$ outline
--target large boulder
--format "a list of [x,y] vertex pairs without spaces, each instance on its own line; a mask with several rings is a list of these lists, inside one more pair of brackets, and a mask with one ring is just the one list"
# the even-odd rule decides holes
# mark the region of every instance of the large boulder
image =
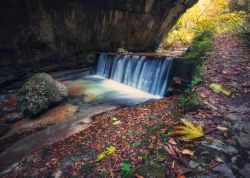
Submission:
[[17,107],[18,110],[23,113],[29,116],[35,116],[42,112],[47,110],[52,106],[59,103],[69,95],[68,89],[62,84],[59,82],[53,79],[52,77],[45,73],[39,73],[30,78],[23,86],[18,96]]

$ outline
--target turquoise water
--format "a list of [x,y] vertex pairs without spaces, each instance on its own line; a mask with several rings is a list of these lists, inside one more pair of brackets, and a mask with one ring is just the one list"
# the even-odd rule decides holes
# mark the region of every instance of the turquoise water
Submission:
[[144,102],[161,98],[160,96],[150,94],[145,92],[126,85],[117,82],[112,80],[106,79],[102,77],[95,75],[87,77],[83,79],[73,80],[75,81],[69,81],[71,85],[78,89],[78,94],[77,98],[80,99],[81,102],[89,105],[104,104],[106,103],[118,105],[124,105],[129,106],[139,104]]

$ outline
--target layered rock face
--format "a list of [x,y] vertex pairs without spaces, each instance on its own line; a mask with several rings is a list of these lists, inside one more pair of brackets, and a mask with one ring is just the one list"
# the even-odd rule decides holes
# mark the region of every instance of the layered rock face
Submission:
[[[57,66],[77,66],[86,64],[93,61],[85,60],[89,53],[98,51],[102,52],[115,51],[119,48],[123,48],[132,51],[151,51],[158,47],[160,42],[182,14],[198,0],[101,0],[0,0],[0,68],[8,68],[16,72],[11,75],[15,76],[18,74],[27,73],[28,66],[32,66],[30,70],[38,70],[35,66],[41,67],[48,64],[54,64]],[[43,71],[52,70],[57,67],[40,69]]]

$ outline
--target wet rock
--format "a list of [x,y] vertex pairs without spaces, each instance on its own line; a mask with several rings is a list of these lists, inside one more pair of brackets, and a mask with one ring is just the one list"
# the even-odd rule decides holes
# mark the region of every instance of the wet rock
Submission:
[[0,124],[0,136],[3,136],[7,131],[8,133],[8,131],[10,128],[9,124]]
[[57,171],[53,174],[54,178],[60,178],[62,176],[62,172],[63,171],[59,170]]
[[250,159],[250,151],[247,151],[248,155],[248,159]]
[[203,145],[210,148],[214,149],[218,151],[222,151],[223,152],[231,155],[239,153],[238,152],[238,150],[236,148],[229,145],[219,143],[214,141],[215,142],[210,142],[202,141],[202,145]]
[[35,116],[42,112],[47,110],[52,106],[59,103],[69,95],[68,89],[62,84],[59,82],[55,80],[47,74],[45,73],[39,73],[30,78],[24,85],[21,90],[18,96],[18,98],[17,107],[19,111],[28,115],[29,116]]
[[241,147],[250,149],[250,122],[243,122],[239,121],[235,123],[233,127],[233,131],[238,134],[233,135],[235,136],[234,137],[241,146]]
[[244,176],[244,178],[249,178],[250,174],[250,163],[249,163],[245,165],[244,168],[239,171],[242,176]]
[[189,83],[188,81],[182,78],[178,77],[174,77],[171,82],[170,86],[167,92],[167,95],[176,95],[184,92],[187,87]]
[[6,98],[6,94],[2,93],[0,93],[0,101],[2,101]]
[[122,48],[118,48],[117,51],[119,53],[126,53],[127,51],[126,50]]
[[13,123],[17,122],[23,119],[23,115],[24,114],[15,112],[13,113],[7,114],[5,117],[5,122],[10,124]]
[[200,164],[192,160],[190,160],[189,163],[189,165],[192,169],[198,167],[199,165]]
[[11,107],[5,106],[1,109],[1,112],[6,113],[14,112],[15,110],[16,109]]
[[224,116],[226,120],[227,119],[232,121],[236,121],[241,119],[241,117],[239,113],[229,113]]
[[235,176],[230,168],[225,164],[221,164],[219,165],[211,170],[214,170],[212,171],[219,172],[221,175],[221,177],[234,178],[235,178]]

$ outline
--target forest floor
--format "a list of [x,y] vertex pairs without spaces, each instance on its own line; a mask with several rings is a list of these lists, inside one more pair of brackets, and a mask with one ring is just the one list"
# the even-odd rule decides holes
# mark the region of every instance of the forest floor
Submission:
[[[229,34],[216,37],[214,43],[213,49],[207,58],[203,75],[204,80],[203,84],[196,86],[193,92],[197,92],[202,99],[203,105],[189,112],[185,112],[178,107],[179,96],[174,96],[132,107],[123,108],[111,111],[95,116],[90,127],[66,139],[42,148],[20,162],[8,173],[1,176],[6,177],[125,177],[186,177],[249,177],[250,173],[250,80],[250,62],[248,50],[240,38],[235,35]],[[180,118],[184,118],[194,123],[203,125],[205,136],[191,141],[186,141],[177,136],[172,136],[168,133],[177,125],[181,125]],[[231,90],[229,96],[215,92],[208,86],[212,83],[222,84]]]

